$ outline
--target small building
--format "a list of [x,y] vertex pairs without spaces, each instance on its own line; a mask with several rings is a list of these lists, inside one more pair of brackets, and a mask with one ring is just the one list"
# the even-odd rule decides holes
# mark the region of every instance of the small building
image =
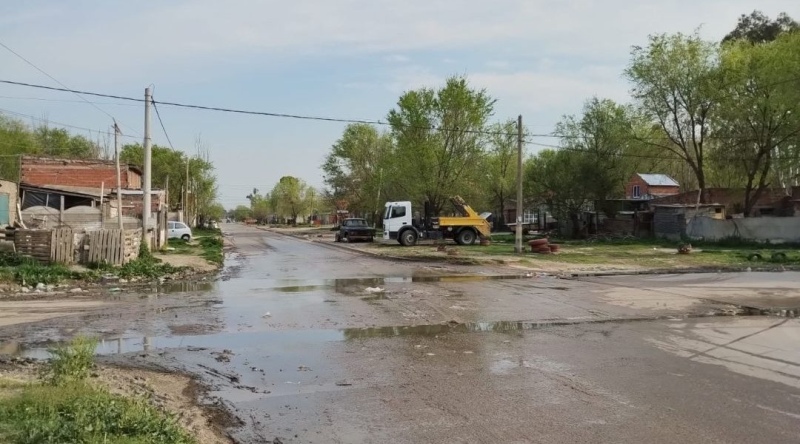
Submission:
[[678,240],[687,235],[687,226],[690,220],[696,217],[703,217],[721,220],[726,219],[725,204],[696,204],[692,205],[676,204],[659,204],[657,205],[652,205],[653,211],[653,233],[655,237],[674,240]]
[[[800,199],[800,189],[774,188],[763,190],[753,206],[752,216],[794,216],[796,209],[793,199]],[[725,209],[725,215],[734,216],[743,214],[746,191],[742,188],[704,188],[702,195],[703,203],[721,204]],[[650,206],[663,205],[672,205],[676,204],[690,206],[696,205],[700,198],[700,190],[694,190],[650,200]]]
[[628,182],[626,186],[626,199],[635,199],[648,200],[656,198],[678,194],[680,191],[680,186],[678,182],[669,176],[664,174],[650,174],[636,173]]

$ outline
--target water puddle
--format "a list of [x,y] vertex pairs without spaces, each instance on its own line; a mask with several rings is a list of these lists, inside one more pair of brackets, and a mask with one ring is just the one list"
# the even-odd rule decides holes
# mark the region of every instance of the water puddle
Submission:
[[[131,333],[125,337],[101,339],[95,352],[99,355],[109,355],[165,349],[193,349],[226,348],[249,349],[263,351],[270,344],[281,344],[284,348],[288,344],[293,348],[329,342],[398,337],[430,337],[456,333],[508,333],[530,331],[553,327],[572,325],[579,323],[602,323],[610,320],[555,320],[551,321],[503,321],[399,326],[336,329],[316,329],[258,332],[232,332],[191,335],[157,336],[135,336]],[[4,354],[39,359],[45,359],[49,357],[48,349],[52,344],[23,344],[16,342],[0,343],[0,352]]]
[[345,294],[353,294],[355,288],[359,291],[369,287],[380,287],[391,284],[430,283],[449,283],[504,280],[514,280],[531,278],[526,275],[494,275],[467,274],[463,275],[430,275],[350,278],[334,279],[315,281],[304,280],[293,282],[283,282],[295,284],[269,288],[268,290],[286,293],[298,293],[331,290]]

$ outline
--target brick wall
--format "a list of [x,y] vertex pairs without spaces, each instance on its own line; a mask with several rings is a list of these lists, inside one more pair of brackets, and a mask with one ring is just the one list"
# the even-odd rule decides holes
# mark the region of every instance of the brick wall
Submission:
[[[99,188],[104,182],[106,190],[116,187],[116,168],[114,164],[102,161],[73,160],[23,157],[21,167],[21,182],[35,186],[54,185]],[[141,187],[141,178],[139,174],[131,170],[128,165],[122,165],[121,183],[123,188],[136,187]]]
[[640,192],[639,196],[656,195],[672,195],[680,193],[679,187],[671,186],[650,186],[638,175],[634,175],[630,180],[626,186],[626,198],[635,198],[633,191],[634,186],[639,186]]

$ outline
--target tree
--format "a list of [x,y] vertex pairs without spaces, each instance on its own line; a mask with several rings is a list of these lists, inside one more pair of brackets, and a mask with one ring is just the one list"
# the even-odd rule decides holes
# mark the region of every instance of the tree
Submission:
[[428,201],[436,212],[441,211],[448,198],[455,194],[471,194],[475,192],[482,168],[484,132],[488,118],[492,115],[495,101],[483,90],[472,90],[464,77],[450,77],[444,87],[436,90],[425,88],[404,93],[400,98],[396,108],[389,112],[388,119],[396,145],[392,159],[391,175],[396,181],[397,192],[418,204]]
[[[169,209],[179,209],[183,203],[186,184],[186,166],[189,159],[183,152],[153,144],[151,151],[152,186],[163,190],[169,177],[168,204]],[[128,164],[142,166],[144,159],[144,151],[141,144],[124,144],[120,153],[120,161]]]
[[393,143],[389,134],[379,132],[374,126],[366,124],[351,124],[346,127],[340,139],[333,145],[322,166],[325,182],[336,199],[348,202],[348,210],[354,213],[371,213],[375,219],[382,207],[381,196],[386,194],[388,176],[385,172],[391,159]]
[[571,151],[575,154],[573,161],[579,160],[584,173],[574,179],[591,184],[588,188],[589,198],[597,202],[622,196],[625,181],[635,172],[631,166],[635,164],[628,155],[634,155],[641,144],[634,139],[637,123],[632,109],[618,104],[609,99],[599,99],[595,97],[585,102],[581,117],[566,116],[557,124],[555,133],[562,137],[562,149]]
[[[191,158],[183,152],[166,147],[155,145],[151,146],[151,160],[152,184],[154,188],[164,189],[169,181],[167,206],[171,209],[181,208],[186,214],[187,220],[195,220],[197,225],[201,225],[211,217],[209,212],[216,202],[217,194],[217,185],[216,178],[213,173],[214,168],[207,152],[198,141],[198,154]],[[124,145],[120,155],[120,161],[135,165],[142,165],[144,156],[143,147],[139,144]],[[190,192],[188,201],[184,202],[186,189]],[[187,180],[187,163],[189,175]]]
[[307,211],[310,202],[307,195],[308,186],[301,180],[292,176],[283,176],[275,186],[270,194],[279,215],[283,218],[289,218],[291,224],[296,225],[298,216]]
[[681,34],[651,36],[648,47],[635,47],[632,52],[632,59],[624,74],[633,84],[632,95],[637,100],[641,111],[657,122],[667,139],[667,143],[648,141],[683,160],[693,171],[700,191],[706,188],[705,168],[710,127],[714,112],[717,108],[720,85],[718,69],[718,45],[704,41],[696,34],[689,36]]
[[727,86],[714,127],[722,142],[718,161],[730,168],[744,178],[745,186],[744,215],[749,216],[762,193],[771,185],[776,162],[786,162],[781,167],[796,168],[797,148],[800,141],[800,96],[795,85],[786,81],[793,79],[800,70],[800,33],[783,34],[772,42],[755,45],[745,41],[738,41],[726,46],[722,56],[722,70]]
[[583,179],[595,172],[592,157],[582,153],[566,149],[556,150],[547,149],[540,152],[525,163],[525,180],[529,194],[537,201],[545,203],[552,214],[560,221],[570,220],[572,224],[572,237],[578,237],[581,228],[579,222],[580,216],[595,194],[593,182]]
[[251,208],[243,205],[238,205],[233,211],[233,216],[234,220],[240,222],[245,220],[251,217],[252,213]]
[[[488,149],[483,162],[483,169],[486,174],[486,183],[485,188],[489,195],[489,200],[493,208],[500,211],[494,227],[505,226],[505,210],[509,199],[515,199],[517,183],[517,160],[518,154],[517,137],[518,129],[516,120],[509,120],[505,122],[493,124],[488,129],[489,134]],[[519,209],[523,205],[517,205]]]
[[212,221],[216,220],[218,221],[224,218],[227,213],[223,205],[219,203],[214,203],[208,206],[207,215],[208,220],[212,220]]
[[754,10],[749,16],[741,15],[736,28],[724,37],[722,42],[726,43],[738,40],[744,40],[754,44],[774,41],[779,35],[800,30],[800,24],[785,13],[780,13],[775,20],[771,21],[762,11]]

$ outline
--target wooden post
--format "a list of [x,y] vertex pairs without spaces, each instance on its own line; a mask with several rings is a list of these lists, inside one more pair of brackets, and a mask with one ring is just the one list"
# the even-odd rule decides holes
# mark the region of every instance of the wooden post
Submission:
[[64,213],[65,209],[65,197],[64,195],[60,195],[60,202],[59,223],[63,224]]

